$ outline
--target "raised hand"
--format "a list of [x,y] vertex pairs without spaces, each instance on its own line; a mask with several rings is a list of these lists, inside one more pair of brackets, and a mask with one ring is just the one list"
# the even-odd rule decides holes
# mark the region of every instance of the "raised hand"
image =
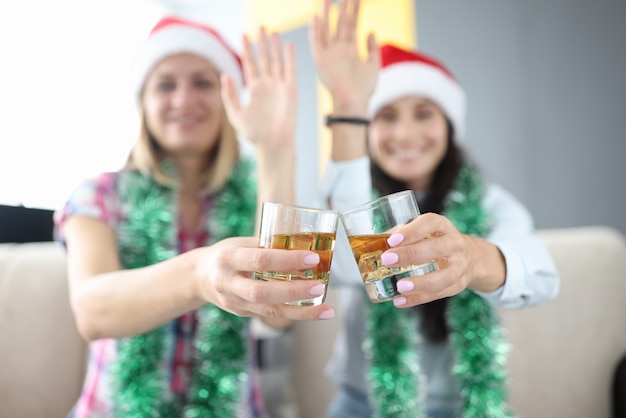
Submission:
[[324,0],[322,16],[314,15],[310,25],[310,42],[313,58],[319,78],[329,91],[333,99],[334,113],[342,113],[347,116],[355,116],[359,113],[364,113],[369,99],[375,87],[380,65],[380,57],[376,40],[372,32],[367,37],[367,55],[364,60],[360,57],[357,45],[356,32],[361,0],[341,0],[339,4],[339,14],[337,24],[334,31],[330,29],[329,18],[330,0]]
[[259,151],[269,153],[286,149],[293,149],[294,143],[297,108],[297,84],[294,46],[288,42],[283,50],[280,37],[276,32],[268,36],[262,26],[258,33],[258,57],[254,54],[250,40],[244,34],[243,41],[242,66],[249,97],[248,104],[241,103],[233,81],[226,76],[222,76],[222,97],[225,109],[232,124],[238,132],[253,143]]

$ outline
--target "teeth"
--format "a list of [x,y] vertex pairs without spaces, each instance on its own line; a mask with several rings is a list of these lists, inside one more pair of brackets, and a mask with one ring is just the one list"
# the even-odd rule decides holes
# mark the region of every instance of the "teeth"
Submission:
[[174,118],[172,121],[176,123],[193,123],[197,122],[197,118],[188,117],[185,117],[181,118]]
[[413,158],[419,155],[419,151],[413,148],[411,149],[401,149],[391,150],[391,154],[395,156],[397,156],[401,158]]

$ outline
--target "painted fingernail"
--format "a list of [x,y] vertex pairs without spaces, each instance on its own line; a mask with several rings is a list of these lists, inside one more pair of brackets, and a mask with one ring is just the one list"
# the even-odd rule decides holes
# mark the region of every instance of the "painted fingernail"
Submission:
[[304,264],[311,266],[317,265],[320,261],[320,257],[317,253],[313,253],[305,256],[303,260]]
[[398,297],[394,299],[393,300],[394,305],[398,307],[401,306],[405,305],[407,303],[407,299],[404,297]]
[[325,286],[322,284],[316,284],[316,285],[310,288],[309,291],[309,295],[314,296],[320,296],[324,294],[325,290]]
[[398,245],[403,242],[404,238],[404,236],[400,233],[394,233],[387,239],[387,243],[392,247],[394,247]]
[[399,292],[403,292],[410,291],[414,289],[414,283],[409,280],[401,280],[397,282],[397,289]]
[[335,313],[333,309],[329,309],[324,311],[319,315],[318,319],[330,319],[335,317]]
[[386,252],[381,255],[381,261],[383,265],[390,265],[394,264],[398,262],[398,255],[392,252]]

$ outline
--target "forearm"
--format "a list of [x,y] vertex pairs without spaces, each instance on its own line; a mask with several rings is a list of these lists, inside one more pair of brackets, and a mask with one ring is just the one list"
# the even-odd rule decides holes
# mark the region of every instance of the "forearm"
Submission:
[[81,281],[72,288],[71,297],[72,306],[79,330],[85,339],[92,340],[103,338],[117,338],[131,336],[149,331],[184,313],[202,306],[204,302],[199,296],[197,286],[196,260],[197,252],[193,251],[155,265],[138,269],[124,270],[101,274]]
[[257,152],[258,186],[258,204],[256,228],[258,232],[260,225],[262,202],[265,201],[291,204],[295,204],[295,171],[296,157],[294,148],[262,152]]
[[[259,152],[258,163],[258,174],[259,178],[258,189],[258,198],[257,231],[259,231],[262,202],[265,201],[291,204],[295,204],[295,171],[296,157],[294,149],[285,149],[275,152]],[[276,318],[262,317],[261,321],[270,327],[276,329],[284,329],[291,325],[293,321],[282,318]]]
[[258,197],[260,202],[265,201],[269,201],[290,204],[295,203],[295,176],[296,156],[295,149],[289,148],[290,149],[279,150],[258,153]]

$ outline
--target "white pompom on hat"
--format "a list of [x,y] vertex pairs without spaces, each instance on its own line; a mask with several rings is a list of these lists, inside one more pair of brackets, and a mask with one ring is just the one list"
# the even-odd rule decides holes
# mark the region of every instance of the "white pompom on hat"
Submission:
[[371,119],[385,106],[396,100],[407,96],[418,95],[431,100],[441,108],[452,124],[456,141],[463,140],[465,133],[466,97],[461,86],[450,71],[436,59],[421,53],[407,50],[389,44],[380,46],[381,60],[381,69],[375,90],[369,102],[368,114]]
[[240,91],[243,89],[244,83],[240,57],[215,29],[207,25],[175,16],[166,16],[159,21],[151,31],[148,37],[137,53],[131,65],[131,84],[137,98],[139,98],[146,79],[153,66],[167,56],[179,53],[191,53],[199,56],[207,60],[221,73],[225,73],[231,77]]

